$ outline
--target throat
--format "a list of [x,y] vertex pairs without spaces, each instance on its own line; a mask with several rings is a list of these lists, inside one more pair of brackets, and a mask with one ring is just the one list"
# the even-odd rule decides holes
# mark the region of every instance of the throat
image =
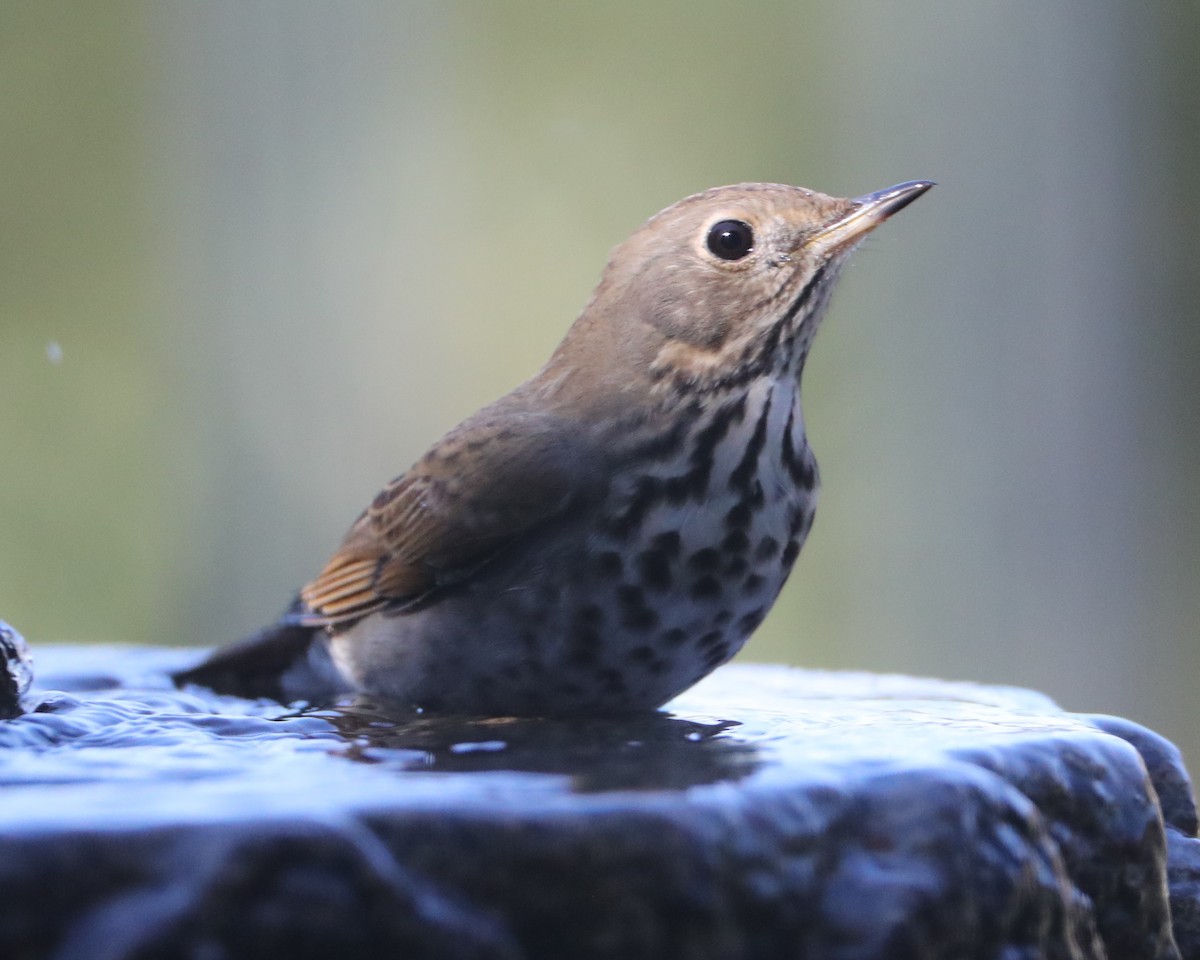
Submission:
[[758,381],[799,381],[806,358],[826,307],[832,283],[826,268],[815,275],[786,310],[770,325],[710,350],[673,340],[661,348],[649,370],[654,392],[679,397],[709,397],[715,394],[739,394],[752,391]]

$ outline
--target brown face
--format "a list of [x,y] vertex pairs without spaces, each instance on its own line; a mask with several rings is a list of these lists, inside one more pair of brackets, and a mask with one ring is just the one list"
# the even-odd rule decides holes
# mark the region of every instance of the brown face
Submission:
[[[780,369],[808,349],[841,264],[864,235],[933,185],[915,181],[855,199],[839,199],[801,188],[776,184],[746,184],[716,188],[687,198],[655,215],[615,250],[589,305],[556,353],[543,377],[557,391],[567,383],[555,379],[564,365],[572,370],[570,394],[584,396],[600,379],[615,398],[629,392],[641,373],[649,373],[652,383],[676,382],[701,386],[729,379],[731,370]],[[597,354],[617,363],[595,364]]]
[[613,253],[609,274],[630,314],[658,329],[667,338],[703,350],[714,350],[772,324],[826,259],[823,253],[809,249],[809,241],[823,229],[852,211],[854,202],[782,185],[757,184],[718,188],[690,197],[658,214]]

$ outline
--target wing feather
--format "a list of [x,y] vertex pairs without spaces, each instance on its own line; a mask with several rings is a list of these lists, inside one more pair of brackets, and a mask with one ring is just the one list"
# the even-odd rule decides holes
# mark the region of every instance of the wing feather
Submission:
[[354,621],[392,602],[418,599],[441,586],[466,579],[507,544],[562,511],[597,472],[583,452],[579,429],[571,430],[560,419],[543,415],[503,415],[485,410],[447,435],[405,474],[390,482],[355,523],[321,573],[300,592],[306,609],[301,620],[312,625],[335,625]]

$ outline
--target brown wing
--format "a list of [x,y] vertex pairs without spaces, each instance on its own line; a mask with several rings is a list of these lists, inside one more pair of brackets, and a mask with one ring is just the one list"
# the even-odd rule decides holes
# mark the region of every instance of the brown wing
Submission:
[[449,433],[412,468],[385,487],[354,525],[321,573],[300,592],[307,610],[303,623],[329,625],[355,620],[395,600],[415,599],[438,586],[463,580],[508,542],[563,510],[591,474],[577,430],[573,433],[557,417],[490,414],[486,410]]

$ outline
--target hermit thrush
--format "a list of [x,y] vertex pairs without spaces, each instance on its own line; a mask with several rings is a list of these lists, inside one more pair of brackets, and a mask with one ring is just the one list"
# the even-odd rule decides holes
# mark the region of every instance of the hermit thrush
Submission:
[[799,378],[841,267],[864,235],[933,186],[919,180],[854,199],[839,199],[783,184],[748,184],[710,189],[664,209],[615,250],[592,297],[551,358],[534,377],[458,425],[380,493],[352,526],[338,550],[279,622],[175,678],[237,693],[290,699],[356,689],[386,695],[425,709],[486,714],[611,713],[658,707],[734,655],[767,614],[797,557],[814,515],[818,474],[801,415]]

